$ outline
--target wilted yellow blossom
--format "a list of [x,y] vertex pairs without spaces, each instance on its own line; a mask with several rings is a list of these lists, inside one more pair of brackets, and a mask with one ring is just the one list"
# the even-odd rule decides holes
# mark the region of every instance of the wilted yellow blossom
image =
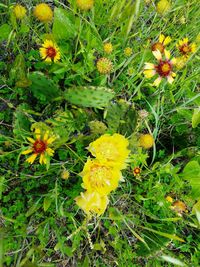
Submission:
[[108,197],[105,195],[101,195],[97,192],[90,192],[86,191],[86,192],[79,194],[81,195],[75,198],[76,203],[87,215],[96,214],[99,216],[104,213],[109,202]]
[[99,72],[99,73],[104,74],[109,74],[112,70],[112,63],[110,59],[106,58],[100,58],[99,60],[98,58],[97,64],[97,68]]
[[139,139],[139,145],[144,148],[147,149],[151,148],[154,144],[154,137],[153,139],[152,135],[148,134],[142,134]]
[[170,2],[166,0],[162,0],[158,2],[156,6],[157,13],[158,12],[160,15],[164,15],[170,10],[171,6]]
[[77,5],[81,10],[85,10],[86,11],[92,8],[94,4],[94,0],[76,0]]
[[45,3],[41,3],[37,5],[36,6],[34,10],[34,16],[39,20],[42,22],[48,23],[46,22],[51,22],[53,18],[53,12],[49,5],[48,5]]
[[24,18],[26,14],[26,8],[23,6],[19,4],[16,4],[14,8],[14,14],[16,18],[20,20]]

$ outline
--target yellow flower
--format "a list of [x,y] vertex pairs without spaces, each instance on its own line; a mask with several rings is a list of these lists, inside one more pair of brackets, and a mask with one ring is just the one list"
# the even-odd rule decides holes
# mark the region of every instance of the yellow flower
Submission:
[[81,10],[85,10],[86,11],[92,8],[94,4],[94,0],[76,0],[77,5]]
[[127,46],[124,50],[124,52],[125,56],[130,57],[131,56],[133,51],[132,52],[132,48],[128,47]]
[[24,18],[26,14],[26,8],[23,6],[19,4],[17,4],[16,6],[15,4],[14,10],[14,14],[16,18],[20,20]]
[[96,214],[99,216],[104,213],[109,202],[108,197],[105,195],[103,196],[96,192],[91,192],[90,194],[87,190],[86,192],[79,194],[81,195],[75,198],[76,203],[87,215]]
[[171,38],[168,36],[166,37],[162,34],[160,34],[159,39],[159,41],[153,44],[151,48],[153,52],[154,51],[158,50],[162,53],[164,52],[165,46],[171,42]]
[[42,58],[43,59],[47,62],[53,62],[51,61],[57,62],[60,58],[60,51],[56,44],[51,40],[45,40],[41,48],[40,49],[40,54]]
[[136,176],[140,175],[141,171],[142,170],[138,167],[137,167],[135,168],[134,168],[133,172],[134,176]]
[[100,58],[99,60],[98,58],[97,64],[97,68],[99,72],[99,73],[104,74],[109,74],[112,70],[112,62],[107,58]]
[[112,53],[113,49],[113,47],[111,43],[109,42],[110,43],[105,43],[103,47],[104,48],[104,52],[107,54],[108,54]]
[[188,39],[189,38],[184,38],[184,39],[179,41],[177,45],[176,43],[177,48],[178,48],[180,53],[185,57],[186,57],[186,58],[190,56],[190,54],[194,53],[196,50],[196,44],[194,43],[190,43]]
[[187,58],[183,56],[179,57],[177,57],[176,60],[175,67],[179,70],[183,68],[186,64],[187,62]]
[[161,15],[165,15],[165,13],[166,13],[170,10],[171,6],[170,2],[166,0],[162,0],[157,3],[156,8],[157,12]]
[[65,180],[69,180],[68,179],[70,175],[69,171],[67,170],[63,170],[63,172],[61,174],[61,178]]
[[147,134],[142,134],[139,139],[139,145],[144,148],[147,149],[151,148],[154,144],[154,140],[152,136],[153,135]]
[[187,214],[188,210],[187,212],[187,207],[184,202],[183,202],[179,200],[176,201],[172,204],[171,209],[175,211],[179,216],[182,216],[182,213],[186,212]]
[[49,133],[50,132],[46,131],[43,136],[40,129],[35,129],[34,136],[35,134],[35,139],[29,137],[27,138],[31,145],[30,146],[28,149],[22,152],[23,155],[27,155],[28,154],[33,153],[30,157],[26,159],[27,162],[31,164],[34,162],[37,156],[40,156],[39,163],[42,164],[47,164],[48,157],[51,156],[49,157],[53,156],[54,152],[55,151],[48,146],[53,143],[55,141],[56,137],[54,136],[49,137]]
[[36,6],[34,10],[34,15],[39,21],[47,23],[47,22],[51,22],[53,18],[53,12],[49,5],[48,5],[45,3],[41,3],[37,5]]
[[82,176],[83,182],[83,187],[89,192],[97,192],[101,195],[107,195],[112,191],[116,189],[120,180],[122,177],[122,175],[119,169],[111,167],[105,164],[100,163],[97,159],[92,160],[88,159],[84,166],[83,170],[80,175]]
[[167,196],[165,199],[169,202],[172,203],[173,202],[173,198],[171,196]]
[[95,157],[101,162],[109,166],[113,166],[116,167],[121,170],[122,169],[126,168],[126,162],[130,151],[127,148],[129,144],[128,140],[122,135],[118,134],[111,135],[107,134],[105,134],[93,142],[89,145],[88,149],[94,157]]
[[166,78],[169,83],[171,84],[174,80],[174,78],[176,75],[173,71],[173,66],[176,62],[176,59],[174,58],[173,57],[170,61],[170,52],[166,50],[164,50],[165,59],[162,59],[162,56],[160,51],[158,50],[152,52],[158,61],[158,65],[155,65],[151,63],[145,63],[144,72],[144,74],[146,78],[150,78],[157,74],[160,76],[154,81],[153,85],[155,86],[159,86],[160,82],[161,82],[162,78]]

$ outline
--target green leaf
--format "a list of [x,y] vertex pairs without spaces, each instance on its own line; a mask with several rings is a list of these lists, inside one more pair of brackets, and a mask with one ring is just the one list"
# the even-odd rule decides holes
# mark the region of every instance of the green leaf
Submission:
[[164,255],[160,256],[162,259],[168,262],[178,266],[185,266],[185,264],[181,261],[177,259],[167,255]]
[[198,109],[194,109],[194,112],[192,118],[192,127],[195,128],[199,125],[200,121],[200,108],[196,108]]
[[76,30],[75,21],[73,21],[73,20],[70,13],[68,11],[61,8],[55,8],[54,11],[54,15],[53,32],[54,38],[57,40],[67,40],[71,38],[74,38],[76,34]]
[[48,196],[44,198],[43,207],[44,211],[46,212],[49,208],[51,204],[53,199],[50,197]]
[[1,201],[3,191],[4,189],[4,184],[5,178],[6,177],[2,176],[0,178],[0,199]]
[[196,161],[190,161],[185,167],[182,174],[181,173],[182,178],[188,180],[190,183],[192,187],[192,198],[194,199],[198,199],[200,196],[200,166],[198,162]]
[[41,206],[41,204],[39,203],[41,199],[40,197],[28,210],[25,215],[27,217],[31,216],[31,215],[37,211]]
[[193,205],[192,212],[194,214],[196,214],[197,219],[200,226],[200,198],[194,206]]
[[30,127],[30,122],[26,114],[25,113],[27,105],[25,104],[21,104],[21,105],[17,107],[16,112],[14,114],[14,123],[13,132],[15,136],[16,137],[23,140],[24,133],[29,131]]
[[9,35],[11,31],[11,27],[7,24],[4,24],[0,26],[0,42],[5,40],[8,39]]

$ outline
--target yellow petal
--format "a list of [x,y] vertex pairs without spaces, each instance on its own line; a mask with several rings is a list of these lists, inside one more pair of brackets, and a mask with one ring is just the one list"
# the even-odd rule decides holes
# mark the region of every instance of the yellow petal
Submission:
[[189,40],[187,39],[189,38],[184,38],[183,41],[184,44],[187,44]]
[[57,137],[53,136],[51,137],[47,140],[47,144],[50,144],[56,140],[56,138]]
[[157,86],[155,87],[159,86],[160,83],[162,79],[162,77],[159,77],[154,81],[153,86]]
[[167,60],[169,60],[171,55],[170,56],[170,52],[166,50],[164,50],[164,53]]
[[172,58],[171,61],[172,65],[175,65],[177,63],[177,59],[176,58]]
[[21,154],[25,155],[30,153],[34,150],[30,149],[28,149],[26,150],[21,152]]
[[48,139],[49,131],[46,131],[43,138],[43,141],[46,141]]
[[192,53],[196,52],[196,45],[197,44],[193,43],[191,45],[191,51]]
[[152,51],[152,52],[154,56],[157,60],[161,60],[162,58],[162,56],[159,50],[155,50],[157,51]]
[[40,53],[40,54],[42,58],[46,58],[47,54],[47,52],[46,48],[41,48],[39,49]]
[[36,128],[38,129],[35,129],[35,134],[37,139],[40,139],[41,135],[41,133],[40,129]]
[[168,36],[167,36],[164,41],[163,44],[166,45],[170,43],[171,42],[171,38]]
[[176,73],[172,72],[171,71],[171,76],[174,77],[176,76]]
[[47,148],[46,151],[49,156],[53,156],[54,152],[54,150],[50,148]]
[[152,63],[145,63],[144,69],[146,70],[149,69],[154,69],[155,67],[156,66]]
[[42,164],[43,164],[44,160],[44,154],[43,152],[40,156],[39,163]]
[[45,40],[44,45],[43,43],[43,47],[47,48],[50,47],[54,47],[54,44],[52,40]]
[[50,57],[46,57],[45,62],[51,63],[52,61]]
[[168,75],[170,76],[167,76],[167,79],[170,84],[172,84],[173,80],[174,82],[174,77],[173,79],[172,75]]
[[163,43],[164,39],[165,41],[165,36],[162,34],[160,34],[159,38],[159,42],[162,43]]
[[154,70],[144,70],[144,74],[146,78],[150,78],[154,76],[156,73],[156,71]]
[[27,137],[27,140],[32,143],[33,143],[34,145],[35,141],[33,138]]
[[27,157],[26,161],[31,164],[34,162],[37,156],[37,154],[33,154],[28,158]]

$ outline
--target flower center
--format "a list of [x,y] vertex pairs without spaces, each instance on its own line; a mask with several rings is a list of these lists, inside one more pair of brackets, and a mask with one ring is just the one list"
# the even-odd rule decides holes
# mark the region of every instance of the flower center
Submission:
[[134,170],[134,174],[137,174],[135,175],[140,174],[140,168],[138,167],[137,166]]
[[35,153],[40,154],[44,152],[45,151],[47,146],[45,142],[41,140],[37,140],[33,145],[34,154]]
[[51,58],[52,59],[56,56],[56,52],[55,48],[51,47],[48,47],[46,52],[47,56]]
[[160,61],[159,65],[157,67],[156,65],[156,70],[159,75],[162,76],[168,76],[172,69],[172,66],[170,62],[168,61]]
[[162,43],[158,42],[156,44],[155,42],[152,46],[152,51],[154,51],[159,50],[162,54],[164,51],[164,45]]
[[106,142],[97,149],[99,149],[99,153],[106,159],[113,160],[117,158],[118,156],[118,152],[116,148],[113,144]]
[[94,187],[103,187],[108,186],[111,184],[109,183],[110,177],[110,173],[109,171],[106,167],[102,166],[95,165],[91,170],[90,179],[91,185]]
[[191,50],[191,49],[189,45],[187,44],[182,45],[179,49],[179,50],[182,54],[186,54],[192,51]]

